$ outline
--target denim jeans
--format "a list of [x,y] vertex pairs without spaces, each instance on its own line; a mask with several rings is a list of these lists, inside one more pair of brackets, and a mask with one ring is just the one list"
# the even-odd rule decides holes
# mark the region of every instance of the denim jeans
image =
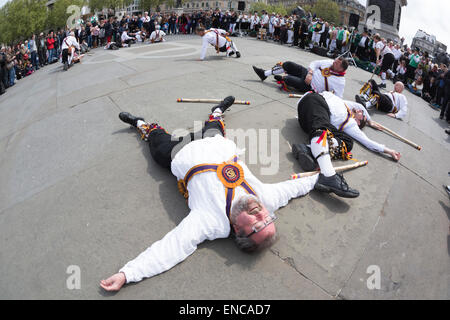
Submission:
[[53,60],[54,55],[55,57],[55,49],[52,49],[48,50],[48,63],[51,63]]
[[15,75],[15,69],[14,67],[10,69],[9,72],[9,84],[10,86],[14,85]]
[[31,62],[35,70],[38,70],[39,68],[37,58],[37,53],[38,52],[34,51],[32,52],[31,53]]

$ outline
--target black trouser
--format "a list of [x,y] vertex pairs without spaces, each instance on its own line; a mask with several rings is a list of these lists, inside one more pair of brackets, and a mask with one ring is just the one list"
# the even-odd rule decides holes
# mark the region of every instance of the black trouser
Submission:
[[291,45],[295,46],[298,46],[299,40],[299,28],[298,26],[294,26],[293,30],[294,34],[293,39],[293,44]]
[[301,33],[300,36],[300,47],[301,49],[305,49],[307,37],[307,34]]
[[46,50],[44,48],[40,48],[38,52],[39,56],[39,62],[41,66],[45,66],[43,65],[47,64]]
[[306,92],[312,90],[311,86],[305,83],[305,79],[308,73],[308,69],[298,64],[288,61],[284,62],[282,66],[284,70],[288,75],[284,77],[284,80],[287,85],[296,89],[301,92]]
[[319,45],[321,47],[325,47],[325,48],[327,47],[326,42],[327,42],[328,32],[325,32],[321,34]]
[[381,72],[385,72],[390,69],[391,69],[393,64],[395,60],[394,54],[388,53],[384,55],[382,64],[381,68]]
[[340,40],[336,39],[336,45],[338,52],[341,52],[342,50],[343,44],[342,40]]
[[63,49],[62,52],[62,63],[64,63],[68,62],[68,49],[66,48],[67,49]]
[[5,86],[3,81],[4,75],[4,71],[3,73],[4,68],[0,66],[0,95],[4,93],[5,93],[6,86]]
[[[161,166],[170,169],[172,160],[175,155],[182,147],[196,138],[196,134],[192,133],[186,137],[181,137],[177,139],[173,139],[171,135],[161,128],[159,128],[149,132],[148,141],[152,158]],[[224,136],[224,128],[221,121],[213,119],[206,122],[201,135],[202,138],[215,136],[217,134]]]
[[309,93],[298,103],[298,120],[301,127],[305,132],[309,134],[309,138],[310,140],[321,135],[324,130],[329,130],[341,146],[341,142],[345,142],[348,152],[352,151],[353,144],[353,140],[349,135],[342,131],[340,131],[330,123],[330,119],[331,113],[325,99],[320,94],[314,93]]
[[448,88],[444,88],[445,91],[443,103],[441,106],[441,110],[440,117],[445,117],[448,122],[450,119],[450,108],[448,104],[449,104],[450,94],[450,88],[446,87]]
[[372,90],[372,94],[375,94],[379,96],[377,108],[379,110],[388,113],[393,109],[393,103],[389,96],[381,93],[379,88],[375,81],[373,79],[368,82],[371,84]]
[[415,72],[417,68],[414,67],[410,65],[408,65],[407,68],[407,74],[406,72],[407,78],[414,80],[415,78]]

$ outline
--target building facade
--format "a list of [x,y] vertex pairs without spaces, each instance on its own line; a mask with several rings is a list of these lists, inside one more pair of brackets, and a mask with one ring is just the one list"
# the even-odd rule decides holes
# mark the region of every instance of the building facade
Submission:
[[430,54],[435,56],[441,49],[444,52],[448,51],[447,50],[447,46],[444,44],[438,41],[434,35],[430,35],[424,31],[419,29],[416,33],[416,34],[412,41],[411,48],[416,49],[414,48],[418,48],[421,52],[427,52]]

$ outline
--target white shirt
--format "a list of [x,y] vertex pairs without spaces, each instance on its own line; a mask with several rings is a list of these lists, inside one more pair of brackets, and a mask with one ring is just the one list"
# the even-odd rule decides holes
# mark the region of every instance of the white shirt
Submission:
[[382,57],[387,54],[389,53],[393,54],[393,53],[387,44],[385,44],[381,41],[378,41],[376,44],[375,48],[380,50],[380,56]]
[[[188,204],[190,212],[179,225],[160,240],[153,244],[136,258],[125,265],[120,271],[125,273],[127,283],[134,282],[159,274],[171,268],[185,259],[196,250],[198,244],[206,240],[211,240],[228,237],[231,229],[230,223],[225,212],[226,201],[224,187],[216,172],[205,172],[196,175],[189,181],[188,186],[189,195]],[[183,179],[188,171],[193,167],[199,164],[211,163],[218,164],[225,162],[237,154],[237,147],[235,143],[217,134],[216,137],[193,141],[182,148],[173,159],[171,166],[172,173],[179,179]],[[304,195],[314,188],[318,175],[301,179],[291,180],[275,184],[264,184],[255,177],[244,163],[239,161],[244,171],[245,179],[253,189],[269,212],[274,212],[279,208],[286,205],[290,199]],[[246,193],[241,187],[236,187],[233,203]]]
[[360,41],[359,43],[359,47],[365,47],[366,45],[367,37],[365,36],[363,36]]
[[[325,98],[331,114],[330,119],[331,124],[338,129],[340,128],[347,118],[348,114],[346,104],[350,110],[354,109],[363,111],[367,121],[371,120],[370,116],[366,110],[362,105],[352,101],[345,101],[339,97],[329,92],[322,92],[321,95]],[[370,139],[362,132],[355,120],[351,117],[347,123],[343,128],[343,131],[369,149],[373,151],[383,153],[385,149],[385,146]],[[298,101],[301,101],[308,93],[307,93]]]
[[126,40],[134,39],[132,37],[128,36],[127,32],[125,31],[123,31],[121,36],[121,40],[124,41],[128,41]]
[[259,24],[260,20],[259,16],[253,16],[250,18],[251,28],[252,30],[254,26],[255,25]]
[[403,65],[399,65],[397,68],[397,73],[403,75],[407,72],[407,68],[402,66]]
[[222,35],[226,34],[226,31],[222,29],[216,29],[212,28],[208,30],[207,30],[205,34],[202,38],[202,47],[200,59],[202,60],[206,57],[206,53],[208,45],[209,44],[213,46],[216,46],[217,42],[217,36],[215,31],[219,32],[218,41],[218,46],[219,48],[223,47],[226,43],[227,41]]
[[[324,91],[333,91],[339,97],[343,98],[345,86],[345,76],[338,76],[332,75],[326,78],[326,82],[321,70],[331,67],[334,61],[332,60],[318,60],[312,62],[309,67],[313,71],[313,75],[311,83],[311,87],[317,92],[320,93]],[[328,89],[326,88],[328,84]]]
[[163,37],[166,35],[164,31],[160,30],[156,30],[152,32],[150,36],[150,40],[160,41],[164,41]]
[[269,23],[269,16],[267,15],[263,15],[261,21],[261,25],[264,26],[264,25]]
[[395,114],[397,119],[404,119],[407,114],[408,106],[407,99],[405,98],[407,97],[402,94],[395,92],[390,92],[386,94],[389,97],[393,103],[393,109],[391,109],[391,113]]
[[398,60],[402,57],[403,54],[400,49],[396,49],[395,47],[391,50],[394,55],[395,59]]
[[75,37],[73,36],[69,36],[65,38],[64,37],[61,48],[62,50],[67,49],[71,46],[73,46],[77,48],[78,49],[80,49],[80,47]]

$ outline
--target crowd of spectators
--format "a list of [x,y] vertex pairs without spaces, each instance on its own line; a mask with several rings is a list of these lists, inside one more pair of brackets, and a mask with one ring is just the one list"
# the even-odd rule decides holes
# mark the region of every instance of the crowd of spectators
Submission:
[[[259,15],[257,11],[250,15],[242,14],[237,17],[237,30],[266,40],[301,48],[328,57],[335,57],[343,54],[348,58],[352,57],[357,66],[371,72],[379,73],[379,66],[375,49],[376,43],[374,38],[379,35],[367,29],[361,30],[343,25],[337,25],[326,21],[309,13],[301,16],[295,14],[283,16],[275,13],[270,14],[264,11]],[[436,57],[431,57],[428,52],[422,52],[417,48],[411,48],[406,45],[403,38],[399,41],[380,38],[384,45],[388,47],[393,54],[395,59],[387,73],[389,78],[394,82],[401,81],[409,91],[427,101],[433,107],[441,110],[440,118],[450,121],[450,109],[448,105],[450,94],[450,73],[448,69],[450,60],[446,52],[439,51]]]
[[[352,56],[357,66],[369,71],[377,72],[377,59],[375,51],[374,33],[366,29],[359,31],[355,28],[330,23],[309,13],[284,15],[262,11],[253,13],[229,11],[223,12],[219,9],[194,11],[190,13],[145,13],[136,15],[125,15],[120,19],[116,17],[93,16],[81,22],[75,32],[76,39],[87,50],[101,46],[110,49],[130,45],[135,42],[155,41],[155,32],[161,41],[166,34],[193,34],[198,26],[223,29],[233,36],[247,36],[258,37],[265,40],[297,47],[330,57],[346,53]],[[413,94],[421,97],[435,107],[441,109],[441,118],[444,117],[450,94],[450,74],[448,69],[449,59],[446,53],[440,52],[438,56],[433,58],[426,52],[422,52],[417,48],[409,48],[402,39],[398,42],[382,38],[383,43],[390,49],[396,59],[388,71],[388,76],[393,82],[402,81]],[[12,47],[2,47],[0,53],[0,74],[1,78],[0,93],[6,88],[14,85],[15,81],[27,76],[47,65],[57,61],[61,53],[62,42],[70,30],[66,29],[55,32],[42,33]]]

